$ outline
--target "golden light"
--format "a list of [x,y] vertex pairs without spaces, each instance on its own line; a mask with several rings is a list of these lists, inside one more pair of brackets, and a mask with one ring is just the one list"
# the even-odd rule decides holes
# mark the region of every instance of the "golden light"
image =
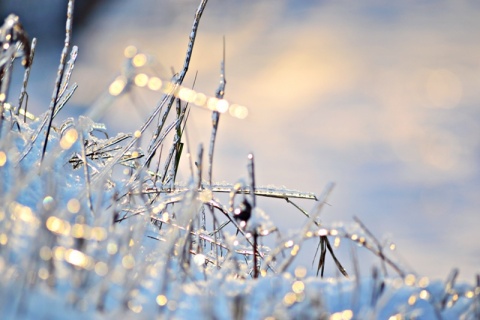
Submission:
[[102,241],[106,239],[108,235],[106,229],[101,227],[94,227],[91,231],[91,238],[97,241]]
[[122,264],[125,269],[132,269],[135,265],[135,260],[133,256],[129,254],[127,255],[125,255],[122,259]]
[[407,286],[413,286],[415,283],[416,279],[415,275],[411,274],[409,274],[405,277],[404,281]]
[[47,219],[46,224],[46,226],[48,230],[57,234],[68,235],[70,232],[71,227],[69,223],[68,222],[53,216],[51,216]]
[[419,297],[424,300],[428,300],[430,296],[429,292],[428,291],[424,289],[425,290],[421,290],[419,294]]
[[49,274],[48,270],[44,268],[40,268],[38,272],[38,277],[43,280],[47,280],[49,276]]
[[75,214],[79,212],[80,210],[80,203],[78,199],[72,198],[74,199],[70,199],[67,204],[67,209],[70,213]]
[[195,97],[195,99],[194,103],[198,106],[202,107],[206,104],[207,100],[207,98],[205,94],[201,93],[197,93]]
[[285,305],[289,306],[293,305],[296,301],[297,298],[295,293],[291,292],[290,292],[286,294],[283,300],[283,301],[285,304]]
[[70,148],[76,142],[78,138],[78,133],[76,129],[71,128],[64,134],[60,141],[60,145],[62,149],[66,150]]
[[300,247],[299,245],[295,245],[292,249],[290,254],[293,256],[296,256],[298,254]]
[[18,203],[15,202],[10,205],[10,209],[14,212],[13,213],[12,219],[16,220],[17,218],[27,223],[39,223],[38,219],[36,217],[31,208],[22,205]]
[[201,266],[205,264],[206,259],[205,255],[201,254],[196,254],[198,255],[195,255],[193,259],[194,263],[198,266]]
[[164,212],[162,215],[162,219],[167,222],[168,222],[169,218],[169,214],[168,212]]
[[165,82],[163,87],[162,92],[166,94],[174,94],[177,87],[176,85],[170,82]]
[[327,236],[328,234],[328,230],[323,228],[319,230],[318,229],[317,235],[320,236]]
[[1,235],[0,233],[0,245],[6,245],[8,242],[8,236],[6,234],[2,233]]
[[219,99],[211,97],[209,98],[208,99],[207,104],[207,108],[213,111],[217,111],[217,106]]
[[47,246],[44,246],[40,249],[39,254],[40,258],[45,261],[47,261],[51,259],[52,257],[52,252],[51,248]]
[[135,75],[134,81],[135,85],[139,87],[143,87],[147,86],[149,79],[149,78],[146,74],[142,73]]
[[206,189],[205,189],[201,191],[199,195],[200,200],[205,203],[211,201],[213,198],[213,194],[212,190]]
[[128,46],[124,49],[124,55],[126,58],[130,58],[134,57],[137,53],[137,51],[138,51],[136,47],[132,45]]
[[353,318],[353,311],[348,309],[343,311],[334,313],[330,316],[330,320],[349,320]]
[[229,104],[227,100],[222,99],[218,101],[216,106],[216,110],[221,113],[225,113],[229,108]]
[[164,295],[159,295],[156,297],[156,301],[159,306],[165,306],[167,304],[168,300],[166,296]]
[[53,257],[57,260],[63,260],[64,258],[65,253],[66,249],[63,247],[55,247],[53,250]]
[[430,281],[428,277],[423,277],[418,281],[418,285],[422,288],[426,288],[429,285]]
[[86,225],[77,223],[73,225],[71,231],[71,235],[75,238],[82,238],[89,239],[90,237],[90,227]]
[[133,65],[138,68],[144,66],[147,62],[147,56],[144,54],[141,53],[137,54],[133,57],[132,62]]
[[245,107],[240,105],[234,104],[232,104],[229,109],[229,112],[231,116],[239,119],[245,119],[248,115],[248,109]]
[[161,79],[157,77],[151,77],[149,80],[147,85],[149,89],[153,91],[157,91],[161,89],[163,83]]
[[108,272],[108,267],[106,263],[104,262],[97,262],[94,269],[96,274],[102,277],[106,275]]
[[109,92],[112,96],[116,96],[120,95],[123,91],[127,83],[127,80],[122,76],[120,76],[116,78],[109,87]]
[[0,167],[4,166],[6,164],[7,160],[7,156],[5,152],[4,151],[0,151]]
[[93,262],[91,262],[89,257],[82,252],[77,250],[71,249],[67,249],[65,253],[65,261],[73,265],[84,268],[88,268],[88,266]]
[[292,291],[295,293],[299,294],[303,292],[305,288],[305,286],[303,282],[301,281],[295,281],[292,285]]
[[334,242],[334,247],[338,248],[340,246],[341,240],[339,237],[335,237]]
[[107,252],[111,255],[113,255],[117,253],[118,252],[118,248],[117,244],[113,242],[109,242],[107,245]]
[[178,98],[186,102],[194,102],[196,97],[196,92],[193,90],[186,88],[182,87],[178,92]]
[[295,269],[294,273],[297,278],[303,278],[305,277],[307,273],[307,269],[305,267],[301,267],[301,266]]

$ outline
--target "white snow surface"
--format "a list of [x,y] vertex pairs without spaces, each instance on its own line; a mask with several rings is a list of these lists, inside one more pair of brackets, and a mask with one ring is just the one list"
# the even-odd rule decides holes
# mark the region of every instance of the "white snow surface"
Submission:
[[[190,188],[179,195],[181,200],[172,206],[165,203],[173,199],[169,194],[162,194],[156,199],[127,195],[141,186],[125,187],[130,176],[107,174],[102,182],[94,179],[118,150],[101,153],[108,140],[94,137],[95,124],[88,119],[68,120],[70,124],[65,130],[56,129],[51,131],[47,151],[42,161],[41,151],[44,129],[24,159],[19,158],[29,145],[39,122],[26,124],[20,119],[5,118],[2,125],[0,147],[0,319],[193,319],[428,319],[478,319],[480,315],[480,285],[455,284],[455,275],[445,281],[433,280],[406,272],[402,275],[390,276],[381,271],[381,259],[371,277],[330,278],[308,277],[305,267],[273,271],[264,265],[270,261],[274,270],[282,261],[268,260],[268,255],[275,253],[261,249],[260,278],[252,278],[252,248],[242,233],[227,232],[224,240],[198,227],[203,204],[197,190]],[[291,259],[296,245],[301,246],[302,234],[296,237],[279,239],[277,249]],[[272,223],[264,211],[254,208],[250,227],[272,229]],[[152,223],[150,217],[160,217],[163,227]],[[87,154],[88,171],[82,164]],[[213,243],[222,243],[225,247],[216,247]]]

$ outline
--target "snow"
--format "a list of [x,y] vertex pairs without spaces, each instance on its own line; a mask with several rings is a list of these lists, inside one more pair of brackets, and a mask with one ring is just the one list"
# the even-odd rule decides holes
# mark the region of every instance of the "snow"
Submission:
[[[252,279],[252,246],[247,254],[234,253],[231,248],[236,246],[239,252],[248,252],[249,244],[243,234],[227,233],[224,241],[220,237],[216,240],[223,243],[218,261],[211,234],[204,230],[203,245],[195,237],[186,236],[187,230],[196,233],[195,220],[204,200],[206,204],[211,200],[190,187],[179,193],[182,199],[172,207],[163,205],[168,211],[161,229],[150,222],[148,217],[153,206],[131,199],[118,199],[129,177],[109,177],[101,183],[91,183],[93,177],[109,163],[102,157],[88,158],[89,179],[85,179],[83,164],[76,169],[69,159],[82,154],[83,145],[78,139],[63,147],[61,142],[67,135],[52,129],[47,153],[42,163],[40,142],[36,142],[23,161],[18,162],[37,123],[26,124],[19,120],[20,130],[11,129],[12,117],[4,120],[0,149],[7,154],[7,160],[0,168],[2,197],[0,235],[0,263],[2,319],[64,319],[67,314],[69,319],[150,318],[208,318],[281,319],[294,318],[317,319],[397,319],[412,318],[429,319],[440,316],[444,319],[476,319],[480,310],[480,287],[466,284],[455,284],[453,274],[451,282],[434,281],[409,274],[402,276],[388,276],[377,270],[370,277],[330,278],[324,279],[308,276],[305,267],[296,267],[293,271],[273,272],[264,266],[266,259],[262,261],[260,278]],[[96,124],[81,117],[76,125],[71,125],[68,130],[75,130],[86,139],[85,146],[104,146],[108,140],[92,136]],[[248,233],[274,229],[267,212],[255,207],[245,229]],[[365,238],[358,226],[352,229],[344,228],[318,229],[318,234],[343,235],[347,242],[353,233]],[[264,259],[271,253],[266,247],[259,246]],[[156,206],[169,198],[167,193],[156,201]],[[112,223],[115,216],[127,218],[119,223]],[[109,151],[110,156],[121,151]],[[280,253],[275,260],[282,260]]]
[[[68,118],[62,124],[55,123],[48,137],[46,153],[42,154],[48,112],[26,123],[13,112],[4,112],[0,129],[0,319],[146,319],[159,318],[188,319],[192,318],[247,319],[480,319],[480,276],[475,283],[457,283],[458,272],[455,268],[446,280],[434,280],[414,273],[399,261],[393,243],[378,241],[359,219],[353,224],[323,225],[318,217],[333,186],[329,185],[319,198],[310,193],[269,186],[259,187],[257,197],[263,196],[284,199],[304,198],[317,201],[312,212],[298,212],[299,227],[286,233],[276,225],[268,209],[240,205],[254,202],[246,184],[239,188],[229,183],[210,185],[192,173],[189,182],[180,186],[161,181],[144,162],[140,134],[119,134],[109,138],[108,129],[86,117]],[[350,246],[353,270],[348,270],[350,275],[324,278],[312,276],[308,266],[293,262],[308,239],[333,239],[333,251],[340,246]],[[360,276],[357,253],[360,249],[367,251],[378,259],[369,276]],[[180,118],[168,119],[169,123],[152,143],[162,145]],[[65,83],[66,92],[58,101],[67,101],[72,88]],[[220,199],[219,193],[229,193],[228,202]],[[239,223],[237,214],[248,210]],[[163,174],[170,172],[168,163]],[[174,143],[182,141],[175,136]],[[200,158],[196,170],[200,170]]]

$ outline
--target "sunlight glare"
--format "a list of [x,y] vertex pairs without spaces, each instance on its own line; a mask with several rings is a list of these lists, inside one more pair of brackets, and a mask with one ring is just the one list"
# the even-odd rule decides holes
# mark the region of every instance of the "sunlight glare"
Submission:
[[5,152],[4,151],[0,151],[0,167],[4,166],[6,164],[7,160],[7,156]]

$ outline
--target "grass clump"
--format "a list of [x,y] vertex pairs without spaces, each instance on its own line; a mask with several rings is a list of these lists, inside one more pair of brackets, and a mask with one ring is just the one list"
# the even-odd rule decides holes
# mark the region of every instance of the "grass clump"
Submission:
[[[196,11],[183,68],[168,81],[151,82],[151,89],[163,93],[162,98],[140,128],[133,133],[110,137],[106,128],[87,117],[70,118],[58,125],[53,121],[78,87],[70,82],[78,50],[70,45],[74,0],[68,3],[65,40],[49,109],[37,118],[28,112],[27,85],[36,45],[35,38],[31,43],[17,16],[9,15],[1,29],[0,74],[0,265],[2,316],[6,318],[63,318],[68,311],[69,317],[109,318],[119,316],[146,318],[188,318],[196,314],[208,318],[232,318],[237,319],[284,318],[341,319],[361,318],[398,319],[415,317],[420,314],[438,317],[462,316],[473,319],[480,314],[480,279],[475,286],[455,285],[456,271],[443,284],[415,276],[397,264],[388,251],[357,218],[355,227],[327,227],[319,223],[319,215],[333,188],[331,183],[320,196],[293,190],[256,186],[254,154],[247,155],[247,179],[228,184],[216,184],[212,179],[214,153],[219,121],[223,116],[246,117],[248,109],[224,99],[226,85],[225,62],[221,62],[219,86],[213,98],[183,86],[190,62],[201,17],[208,1],[203,0]],[[114,80],[101,100],[88,112],[94,119],[120,96],[140,83],[141,53],[130,46],[125,52],[128,70]],[[303,226],[293,235],[283,236],[266,212],[257,207],[257,196],[284,199],[306,217]],[[367,249],[379,257],[380,267],[373,270],[371,276],[362,278],[355,267],[352,281],[334,252],[341,238]],[[185,128],[191,105],[211,109],[212,123],[208,152],[201,144],[193,155],[187,142]],[[304,242],[318,240],[318,259],[314,258],[317,275],[323,276],[328,252],[341,276],[331,283],[308,275],[305,266],[291,267]],[[25,74],[18,102],[9,93],[12,68],[18,58],[22,58]],[[189,161],[190,180],[183,184],[176,182],[180,161]],[[309,213],[297,205],[294,199],[307,199],[316,202]],[[262,240],[275,237],[272,247],[267,247]],[[222,193],[227,196],[223,202],[217,196]],[[388,270],[393,270],[396,276],[389,276]]]

